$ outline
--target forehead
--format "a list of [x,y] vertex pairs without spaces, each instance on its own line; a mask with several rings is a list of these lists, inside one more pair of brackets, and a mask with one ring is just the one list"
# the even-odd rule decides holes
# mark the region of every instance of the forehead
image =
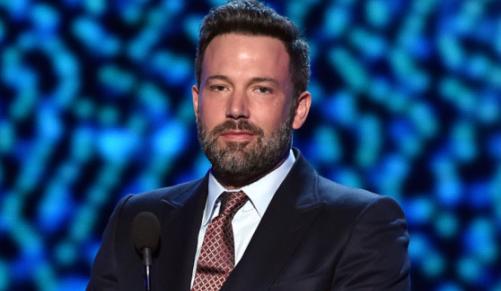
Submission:
[[284,78],[288,78],[289,62],[289,55],[284,44],[281,40],[269,36],[230,33],[217,36],[209,43],[205,52],[202,67],[202,79],[214,74],[246,76],[253,75],[253,77],[270,77],[279,79]]

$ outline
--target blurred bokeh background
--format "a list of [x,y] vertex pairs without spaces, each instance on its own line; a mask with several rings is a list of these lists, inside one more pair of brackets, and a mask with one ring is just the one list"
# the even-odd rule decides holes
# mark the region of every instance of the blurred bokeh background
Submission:
[[[225,1],[72,0],[50,1],[0,0],[0,290],[83,290],[106,222],[117,200],[127,193],[135,193],[200,177],[210,168],[197,143],[189,88],[194,82],[192,66],[199,25],[207,10]],[[411,235],[413,290],[459,291],[464,290],[501,290],[501,0],[331,0],[295,0],[291,1],[268,1],[277,11],[288,16],[300,26],[311,46],[314,104],[307,125],[295,135],[295,144],[323,175],[344,184],[367,189],[396,198],[405,210]]]

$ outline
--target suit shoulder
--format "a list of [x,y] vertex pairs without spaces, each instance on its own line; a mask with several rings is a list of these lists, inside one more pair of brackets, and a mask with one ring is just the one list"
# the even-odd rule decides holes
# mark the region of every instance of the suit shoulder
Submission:
[[345,186],[320,176],[318,182],[318,195],[322,202],[329,208],[339,211],[339,210],[352,212],[352,215],[357,216],[370,208],[381,208],[381,210],[387,209],[391,209],[400,213],[401,213],[401,209],[397,202],[393,198],[375,193],[362,189]]
[[148,208],[147,205],[157,204],[162,201],[176,207],[182,205],[195,193],[197,188],[200,186],[204,179],[198,179],[175,185],[152,190],[140,193],[132,194],[130,198],[127,202],[128,206],[144,206],[140,208]]

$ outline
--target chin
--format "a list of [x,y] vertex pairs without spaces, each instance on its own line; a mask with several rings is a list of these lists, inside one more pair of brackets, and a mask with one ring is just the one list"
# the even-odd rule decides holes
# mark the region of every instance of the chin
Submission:
[[227,153],[241,153],[245,152],[245,149],[251,147],[251,141],[244,141],[240,142],[234,141],[225,141],[222,143],[224,144],[219,147],[218,151],[223,151]]

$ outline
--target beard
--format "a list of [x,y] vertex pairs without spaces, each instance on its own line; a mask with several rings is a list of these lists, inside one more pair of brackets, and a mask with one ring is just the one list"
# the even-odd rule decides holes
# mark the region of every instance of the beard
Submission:
[[[197,116],[197,126],[198,138],[204,152],[211,163],[214,176],[218,179],[220,183],[226,186],[241,187],[249,184],[263,176],[279,165],[285,158],[291,146],[292,138],[292,115],[283,124],[268,137],[264,136],[264,130],[244,119],[234,120],[228,120],[218,125],[209,132],[205,125]],[[218,138],[227,130],[244,130],[252,134],[257,138],[250,142],[227,142],[223,144],[218,144]]]

